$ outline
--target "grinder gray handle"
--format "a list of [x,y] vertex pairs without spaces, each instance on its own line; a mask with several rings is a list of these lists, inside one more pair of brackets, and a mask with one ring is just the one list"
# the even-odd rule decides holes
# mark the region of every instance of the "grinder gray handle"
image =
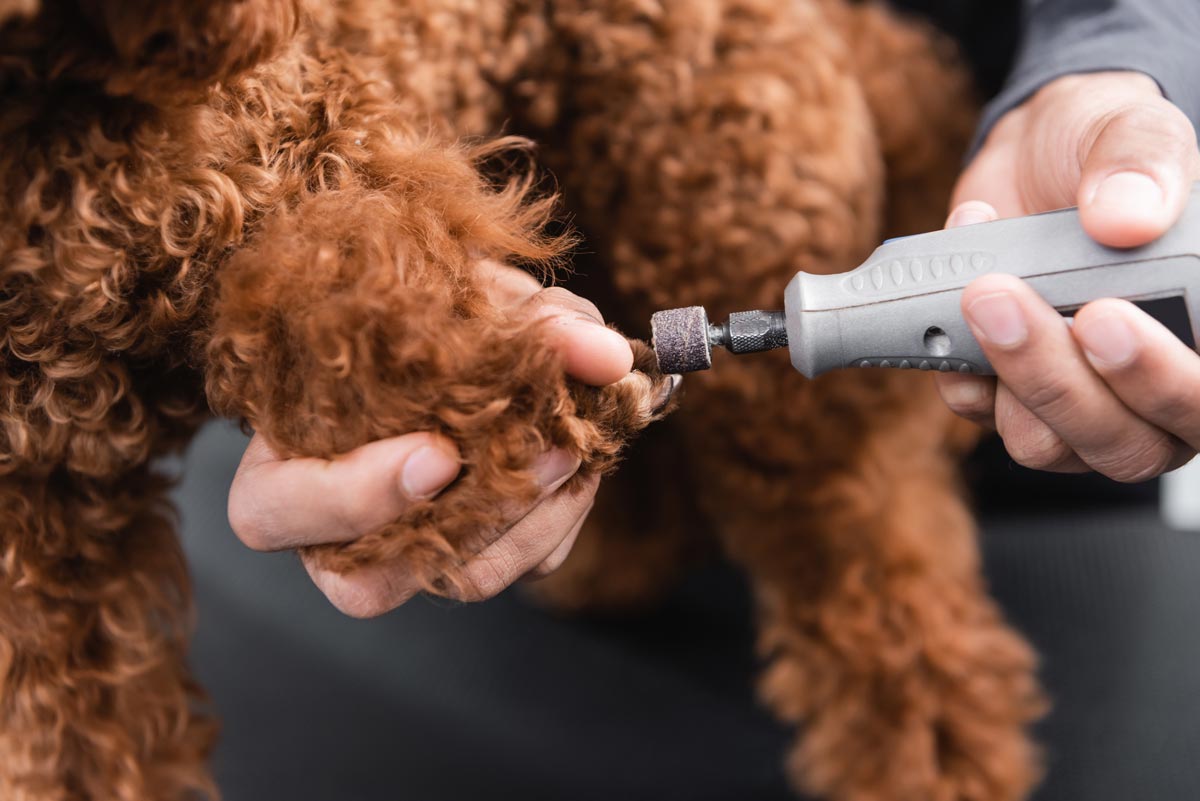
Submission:
[[832,275],[797,274],[785,292],[786,323],[792,364],[808,377],[843,367],[889,367],[991,374],[995,373],[962,317],[959,304],[964,286],[986,272],[1008,273],[1026,280],[1048,303],[1060,311],[1068,311],[1105,296],[1138,301],[1181,296],[1186,303],[1194,340],[1200,340],[1200,184],[1196,185],[1180,222],[1155,242],[1135,249],[1115,249],[1098,245],[1083,231],[1076,208],[910,236],[882,244],[863,265],[848,273]]

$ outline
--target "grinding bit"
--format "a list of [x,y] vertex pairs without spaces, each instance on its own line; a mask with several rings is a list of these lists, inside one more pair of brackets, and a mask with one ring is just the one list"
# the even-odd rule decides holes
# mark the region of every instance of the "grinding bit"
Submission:
[[709,335],[709,325],[705,309],[701,305],[657,312],[651,317],[652,346],[657,356],[660,369],[665,373],[683,373],[709,369],[711,365],[711,345]]
[[785,315],[781,312],[767,311],[752,311],[733,313],[725,324],[710,324],[704,307],[694,306],[657,312],[651,317],[652,343],[663,372],[680,373],[705,370],[711,367],[711,349],[713,345],[721,346],[736,354],[756,352],[788,346]]

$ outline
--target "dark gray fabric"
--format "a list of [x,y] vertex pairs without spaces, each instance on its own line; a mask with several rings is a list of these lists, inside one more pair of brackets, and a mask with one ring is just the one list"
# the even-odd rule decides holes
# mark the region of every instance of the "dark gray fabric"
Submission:
[[[376,621],[344,619],[314,590],[294,556],[249,553],[236,542],[225,521],[225,494],[245,441],[228,426],[211,426],[195,442],[177,498],[197,590],[199,625],[192,661],[225,724],[215,765],[228,801],[593,801],[790,801],[780,765],[790,735],[753,702],[754,664],[749,602],[739,576],[723,568],[695,574],[657,610],[643,617],[610,621],[563,621],[530,607],[510,592],[487,604],[464,606],[418,601]],[[984,554],[989,581],[1012,621],[1036,643],[1055,708],[1039,732],[1048,754],[1049,774],[1033,801],[1180,801],[1200,796],[1200,536],[1166,530],[1152,505],[1090,513],[1044,513],[985,518]]]
[[997,94],[1003,86],[1009,74],[1020,31],[1019,23],[1021,0],[890,0],[890,4],[900,11],[930,21],[941,31],[959,43],[960,52],[972,69],[977,87],[985,99]]
[[1195,124],[1200,124],[1200,4],[1194,0],[1025,0],[1022,17],[1020,40],[1012,70],[1003,90],[985,108],[975,146],[979,145],[1001,116],[1017,106],[1050,81],[1068,74],[1113,70],[1128,70],[1144,73],[1157,81],[1165,96],[1181,108]]

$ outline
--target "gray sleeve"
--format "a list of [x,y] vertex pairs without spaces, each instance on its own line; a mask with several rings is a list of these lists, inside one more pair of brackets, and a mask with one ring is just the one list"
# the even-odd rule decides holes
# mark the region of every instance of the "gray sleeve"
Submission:
[[1157,81],[1165,96],[1181,108],[1196,126],[1200,127],[1200,0],[1024,0],[1020,42],[1012,70],[1003,90],[985,108],[971,152],[975,151],[1001,116],[1026,100],[1047,82],[1067,74],[1115,70],[1142,72]]

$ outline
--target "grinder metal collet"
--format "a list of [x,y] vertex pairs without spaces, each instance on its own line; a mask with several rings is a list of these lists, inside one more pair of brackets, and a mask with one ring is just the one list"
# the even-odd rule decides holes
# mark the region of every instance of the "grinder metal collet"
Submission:
[[725,323],[710,323],[705,309],[702,305],[659,312],[652,316],[652,343],[659,359],[660,369],[669,373],[682,373],[708,369],[711,365],[711,346],[720,346],[736,354],[759,352],[787,346],[788,342],[784,312],[759,310],[733,313]]

